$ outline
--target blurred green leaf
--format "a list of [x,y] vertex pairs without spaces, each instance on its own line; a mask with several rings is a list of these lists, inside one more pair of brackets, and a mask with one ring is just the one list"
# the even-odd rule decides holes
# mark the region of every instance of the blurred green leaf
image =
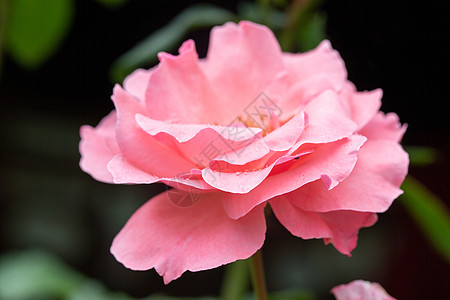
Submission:
[[299,289],[295,289],[291,290],[283,291],[275,293],[271,293],[269,296],[269,300],[314,300],[315,296],[310,292],[305,290]]
[[285,15],[282,11],[272,8],[268,9],[258,3],[250,2],[240,2],[237,6],[238,15],[240,20],[247,20],[266,25],[273,30],[279,30],[284,26],[285,22]]
[[130,300],[134,300],[130,296],[120,293],[113,293],[108,290],[100,283],[94,280],[87,280],[81,285],[72,293],[65,299],[70,300]]
[[[325,30],[326,17],[325,14],[318,12],[324,0],[307,0],[305,1],[292,1],[290,5],[286,10],[286,20],[285,25],[279,35],[277,35],[282,49],[287,52],[293,52],[305,49],[313,49],[312,45],[318,44],[317,40],[322,39],[326,37]],[[312,32],[307,32],[312,29]],[[306,43],[306,46],[301,44]]]
[[114,82],[121,82],[130,72],[139,67],[150,64],[156,61],[158,52],[173,49],[190,30],[222,24],[228,21],[236,19],[235,15],[231,12],[225,9],[213,5],[205,4],[197,4],[186,9],[165,26],[153,33],[115,61],[111,69],[111,76]]
[[5,48],[18,63],[25,67],[31,68],[35,68],[40,65],[54,53],[68,30],[72,19],[73,11],[73,0],[15,0],[10,2],[5,31]]
[[302,52],[307,51],[313,49],[318,46],[321,41],[327,38],[326,33],[326,25],[327,19],[324,13],[317,12],[312,15],[305,23],[298,27],[297,33],[297,37],[299,48]]
[[55,257],[44,252],[36,251],[28,251],[24,252],[8,254],[1,257],[0,262],[0,299],[18,300],[42,298],[59,298],[63,297],[79,286],[83,279],[79,274],[73,271]]
[[438,154],[437,150],[431,147],[421,146],[408,146],[404,148],[408,152],[411,166],[412,165],[423,166],[432,164],[436,162],[437,160]]
[[106,7],[111,8],[117,8],[125,4],[129,0],[95,0],[100,3]]
[[402,202],[436,250],[450,263],[450,220],[449,213],[445,205],[438,197],[434,195],[422,184],[408,175],[402,186],[404,193],[402,197]]

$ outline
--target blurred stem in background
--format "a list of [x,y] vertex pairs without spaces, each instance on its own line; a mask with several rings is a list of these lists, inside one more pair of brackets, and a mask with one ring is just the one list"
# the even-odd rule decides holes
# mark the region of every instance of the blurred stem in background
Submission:
[[265,276],[263,263],[262,250],[260,249],[250,258],[251,268],[251,272],[253,285],[253,289],[255,293],[258,300],[268,300],[268,292],[267,290]]
[[1,78],[2,72],[3,58],[4,52],[3,54],[4,45],[4,41],[6,22],[7,14],[9,6],[9,1],[11,0],[0,0],[0,80]]

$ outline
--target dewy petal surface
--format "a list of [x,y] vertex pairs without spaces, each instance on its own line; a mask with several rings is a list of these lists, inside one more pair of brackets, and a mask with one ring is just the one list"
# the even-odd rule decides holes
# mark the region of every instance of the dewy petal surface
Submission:
[[256,187],[246,194],[231,194],[223,198],[223,205],[228,214],[232,218],[237,219],[243,216],[249,212],[255,207],[273,197],[288,193],[301,187],[308,183],[321,179],[328,188],[332,188],[342,181],[349,175],[356,163],[358,150],[367,139],[361,136],[352,136],[352,137],[331,143],[324,144],[319,147],[312,153],[300,158],[290,169],[272,176],[270,175]]
[[178,207],[173,204],[183,197],[190,197],[188,192],[175,192],[167,191],[155,197],[143,205],[130,219],[114,240],[111,251],[117,260],[133,270],[145,270],[153,268],[163,277],[166,284],[179,277],[186,271],[197,271],[214,268],[241,259],[246,259],[255,253],[263,244],[266,230],[263,206],[256,208],[248,215],[238,220],[229,219],[221,205],[220,199],[222,195],[217,193],[201,194],[197,202],[192,207]]
[[407,173],[408,167],[408,155],[398,144],[388,140],[368,140],[361,148],[358,154],[358,160],[351,174],[342,182],[333,189],[328,190],[321,181],[316,181],[308,184],[299,189],[285,195],[285,197],[295,202],[297,206],[307,211],[324,212],[338,210],[351,210],[365,212],[384,212],[389,208],[393,200],[399,196],[402,192],[399,187],[403,181]]

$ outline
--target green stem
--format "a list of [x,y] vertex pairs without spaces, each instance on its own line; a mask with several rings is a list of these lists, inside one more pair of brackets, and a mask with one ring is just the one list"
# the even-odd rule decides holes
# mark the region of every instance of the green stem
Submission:
[[248,260],[239,260],[231,264],[226,267],[225,274],[222,285],[221,294],[221,300],[232,300],[243,299],[245,293],[247,292],[249,283],[249,275]]
[[250,259],[251,263],[252,277],[252,281],[254,290],[257,296],[257,300],[268,300],[268,294],[266,286],[264,271],[262,255],[262,252],[260,248]]
[[9,0],[0,0],[0,78],[1,76],[1,72],[3,57],[4,43],[4,39],[6,23],[7,13],[9,4]]

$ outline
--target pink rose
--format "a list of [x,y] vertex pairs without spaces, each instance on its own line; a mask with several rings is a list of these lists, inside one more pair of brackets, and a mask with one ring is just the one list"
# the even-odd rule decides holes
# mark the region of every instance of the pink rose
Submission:
[[396,299],[387,294],[385,290],[377,283],[373,283],[366,281],[360,280],[356,280],[348,284],[345,284],[334,287],[330,292],[335,296],[337,300],[396,300]]
[[151,199],[134,214],[114,240],[111,250],[116,259],[132,270],[156,269],[166,283],[181,276],[182,272],[204,270],[249,257],[262,247],[266,230],[264,208],[268,202],[279,221],[294,235],[305,239],[322,238],[347,256],[356,247],[358,229],[375,224],[378,212],[384,212],[402,192],[399,188],[407,172],[408,157],[399,144],[407,126],[400,125],[397,115],[379,112],[382,90],[358,92],[348,80],[344,62],[328,41],[323,41],[316,49],[306,53],[283,53],[273,33],[267,27],[244,21],[238,24],[229,23],[212,29],[207,58],[199,59],[193,41],[189,40],[182,45],[177,56],[159,53],[159,65],[149,70],[137,70],[125,79],[123,87],[116,85],[112,97],[116,109],[103,119],[97,127],[83,126],[81,130],[81,168],[98,180],[109,183],[144,184],[163,182],[175,188]]

